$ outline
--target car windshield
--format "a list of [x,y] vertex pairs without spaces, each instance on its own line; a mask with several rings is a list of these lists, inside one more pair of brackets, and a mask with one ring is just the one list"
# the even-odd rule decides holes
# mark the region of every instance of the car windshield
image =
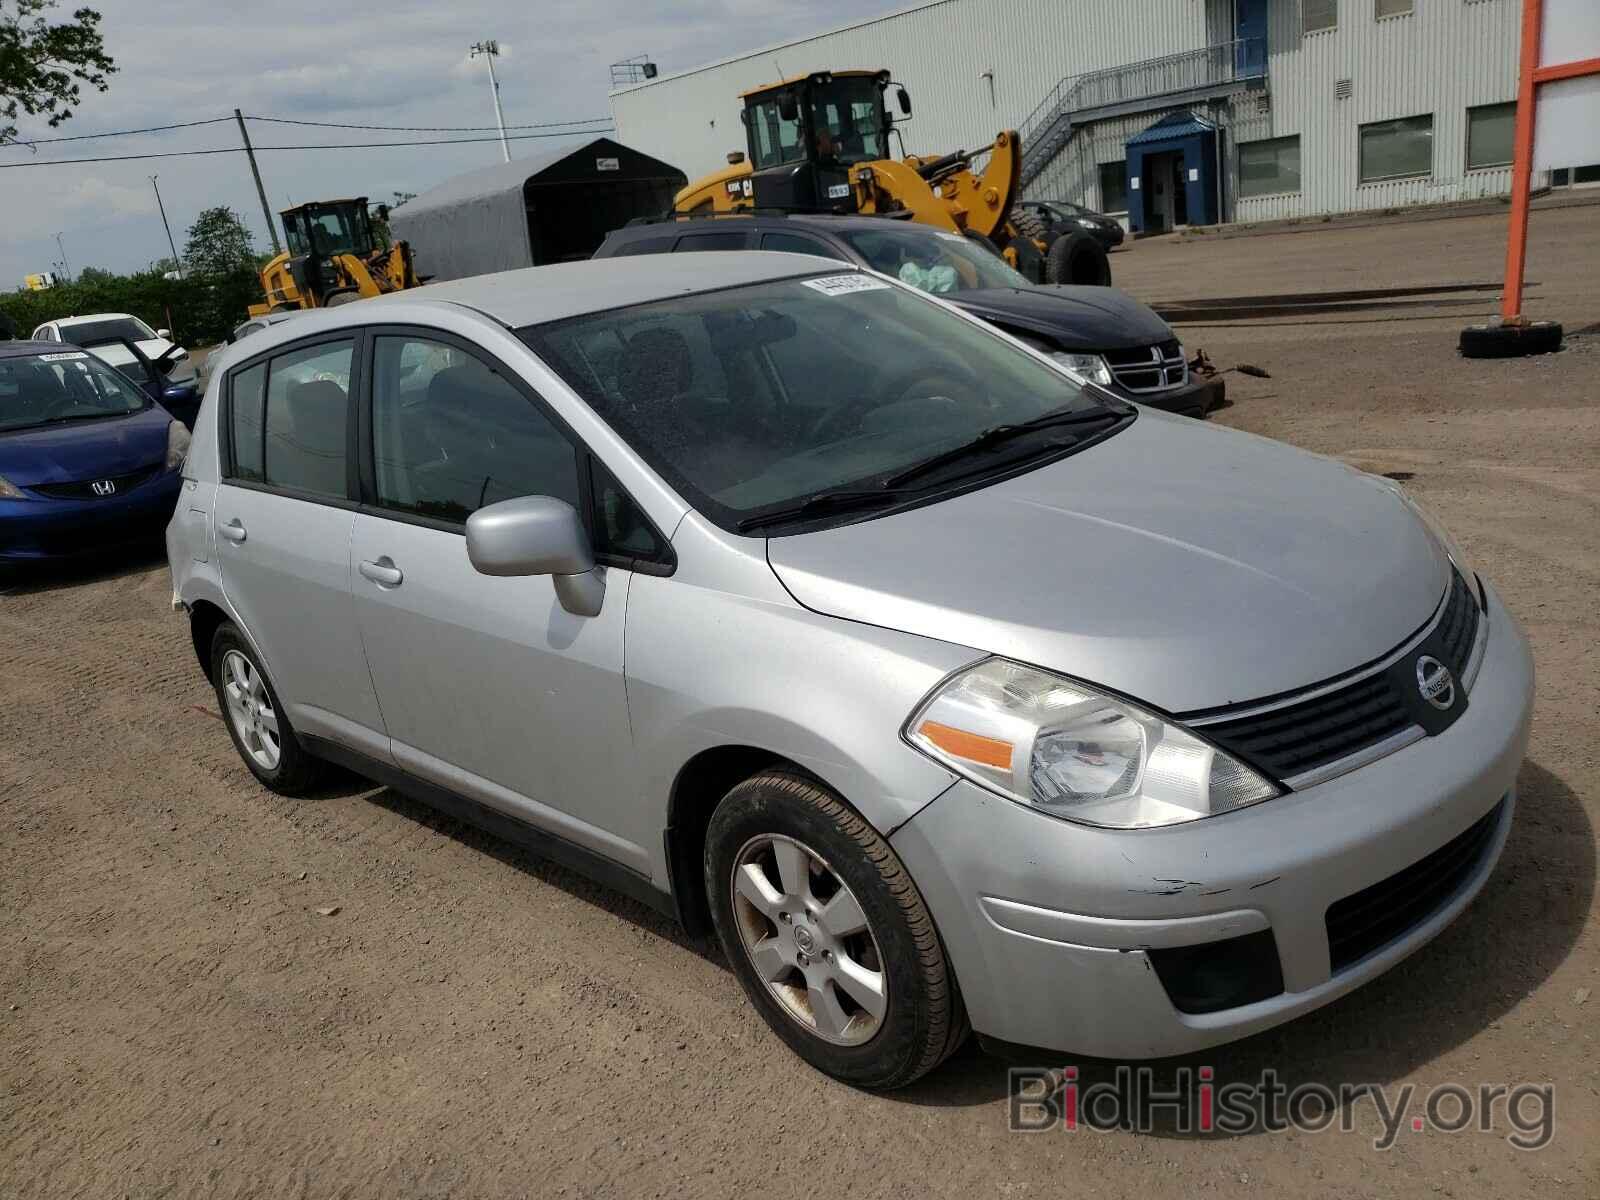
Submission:
[[0,432],[86,419],[129,414],[149,406],[148,398],[116,371],[84,351],[72,350],[31,356],[0,359]]
[[988,249],[965,236],[921,227],[913,228],[894,226],[889,228],[843,232],[842,236],[872,268],[927,292],[941,294],[992,288],[1031,288],[1027,279]]
[[[1126,410],[996,334],[911,292],[860,272],[769,282],[597,313],[519,331],[524,340],[693,505],[723,527],[804,502],[830,490],[882,487],[907,468],[967,444],[989,431],[1053,414],[1119,419]],[[974,460],[979,470],[1007,456],[986,452]]]
[[87,341],[103,341],[107,339],[126,339],[134,342],[156,338],[156,333],[136,317],[117,317],[67,323],[60,325],[62,340],[71,343],[81,343]]

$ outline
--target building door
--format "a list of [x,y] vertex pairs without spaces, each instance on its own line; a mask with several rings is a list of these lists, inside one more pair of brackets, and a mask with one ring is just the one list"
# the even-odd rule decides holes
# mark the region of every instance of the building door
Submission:
[[1176,223],[1174,187],[1175,161],[1182,156],[1172,153],[1160,153],[1144,156],[1144,186],[1145,230],[1151,233],[1167,232],[1173,229]]

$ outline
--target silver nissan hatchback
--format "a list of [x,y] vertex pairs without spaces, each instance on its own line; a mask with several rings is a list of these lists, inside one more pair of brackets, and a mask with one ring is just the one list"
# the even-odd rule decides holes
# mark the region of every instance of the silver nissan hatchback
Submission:
[[1482,888],[1508,837],[1534,693],[1530,651],[1515,621],[1433,521],[1390,482],[1274,442],[1128,405],[954,307],[883,277],[800,255],[728,253],[631,258],[536,268],[432,286],[271,326],[227,352],[211,375],[168,539],[175,593],[242,760],[266,788],[295,795],[337,763],[517,840],[717,937],[751,1001],[788,1046],[824,1072],[862,1087],[902,1086],[939,1064],[973,1029],[988,1042],[1127,1059],[1177,1054],[1242,1037],[1323,1005],[1384,971],[1439,933]]

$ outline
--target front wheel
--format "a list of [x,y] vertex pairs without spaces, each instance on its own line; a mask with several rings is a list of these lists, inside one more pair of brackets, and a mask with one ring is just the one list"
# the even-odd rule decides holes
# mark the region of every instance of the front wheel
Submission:
[[928,909],[892,848],[834,794],[801,775],[772,770],[737,785],[720,803],[709,824],[704,869],[721,946],[753,1005],[781,1038],[812,1066],[844,1082],[870,1089],[907,1085],[938,1065],[963,1042],[969,1030],[959,992]]

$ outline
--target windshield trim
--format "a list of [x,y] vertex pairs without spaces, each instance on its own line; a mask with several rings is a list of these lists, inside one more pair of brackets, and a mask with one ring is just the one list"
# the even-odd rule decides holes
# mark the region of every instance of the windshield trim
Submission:
[[[1118,419],[1082,439],[1002,455],[993,464],[939,476],[911,497],[886,494],[884,507],[835,511],[782,522],[783,535],[760,529],[747,533],[736,528],[740,522],[803,503],[812,493],[803,493],[751,509],[719,516],[693,498],[700,490],[689,480],[689,490],[636,445],[633,438],[594,407],[558,364],[565,363],[547,337],[567,326],[602,315],[620,314],[676,301],[853,272],[886,282],[890,287],[968,322],[1002,342],[1015,343],[1047,370],[1059,370],[1048,358],[942,296],[926,292],[868,268],[840,262],[840,269],[814,270],[650,299],[612,308],[602,308],[515,328],[511,330],[573,397],[616,434],[632,456],[681,498],[685,506],[721,529],[742,536],[785,536],[860,523],[962,495],[1049,465],[1091,447],[1128,428],[1139,414],[1136,406],[1092,384],[1079,384],[1084,399],[1109,414],[1120,414]],[[870,490],[909,464],[899,464],[818,490],[829,491]]]

